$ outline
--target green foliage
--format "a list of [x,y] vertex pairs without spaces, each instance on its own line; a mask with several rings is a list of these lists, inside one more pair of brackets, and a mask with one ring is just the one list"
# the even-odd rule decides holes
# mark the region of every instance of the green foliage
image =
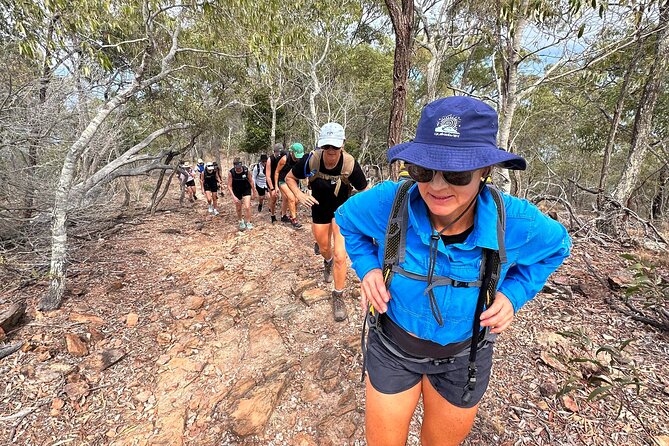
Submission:
[[625,286],[624,290],[625,296],[629,299],[634,297],[637,302],[640,302],[643,308],[666,308],[669,304],[669,281],[661,273],[657,265],[648,260],[645,260],[628,253],[620,255],[625,259],[628,260],[627,269],[632,275],[633,279],[631,284]]
[[579,351],[594,352],[593,356],[575,356],[567,358],[566,363],[574,366],[562,387],[557,394],[558,397],[574,392],[579,391],[587,393],[586,401],[596,401],[604,399],[610,399],[619,403],[618,414],[623,407],[629,406],[628,389],[632,388],[637,396],[640,392],[643,383],[639,377],[636,363],[624,352],[636,339],[625,339],[616,343],[597,346],[585,333],[582,329],[570,330],[557,333],[570,339]]

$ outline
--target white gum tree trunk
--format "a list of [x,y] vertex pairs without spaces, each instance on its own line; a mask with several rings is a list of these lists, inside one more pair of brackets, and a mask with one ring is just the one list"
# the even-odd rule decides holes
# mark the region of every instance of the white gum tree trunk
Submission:
[[641,167],[647,153],[655,107],[659,96],[663,89],[669,61],[669,3],[660,8],[660,17],[658,25],[659,32],[657,39],[654,61],[649,73],[636,113],[633,129],[631,147],[621,178],[613,192],[613,198],[625,207],[631,195],[638,178]]
[[126,102],[138,91],[163,80],[169,75],[184,67],[170,68],[178,49],[178,37],[181,29],[178,23],[172,34],[171,46],[167,54],[162,58],[160,73],[142,81],[150,57],[148,51],[144,53],[134,81],[101,107],[65,155],[54,200],[51,229],[51,256],[48,291],[43,295],[38,304],[38,310],[53,310],[59,308],[65,291],[65,287],[67,252],[67,231],[66,227],[70,205],[70,194],[78,163],[82,155],[101,126],[113,111]]
[[[500,101],[500,107],[499,111],[500,117],[498,136],[498,146],[505,150],[510,151],[509,143],[513,119],[518,102],[518,68],[520,61],[522,46],[522,38],[528,22],[527,16],[529,0],[522,0],[515,21],[514,31],[512,34],[508,26],[506,44],[502,51],[502,66],[501,81],[498,86]],[[503,182],[500,186],[506,193],[516,193],[518,188],[512,186],[517,185],[517,181],[512,181],[507,170],[502,172]]]

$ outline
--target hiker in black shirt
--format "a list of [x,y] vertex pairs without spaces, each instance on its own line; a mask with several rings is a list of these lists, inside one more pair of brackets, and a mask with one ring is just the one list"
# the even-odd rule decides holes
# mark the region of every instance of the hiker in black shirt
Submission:
[[[269,190],[269,205],[271,216],[271,221],[273,225],[277,220],[275,214],[276,204],[279,197],[279,188],[275,181],[276,177],[275,176],[279,161],[286,154],[283,150],[283,144],[278,143],[273,146],[273,155],[271,155],[267,161],[265,172],[269,173],[266,178],[267,186]],[[288,217],[286,216],[288,203],[287,200],[282,200],[281,205],[281,215],[287,219]]]
[[289,148],[289,152],[281,158],[277,166],[277,169],[274,175],[274,184],[278,186],[281,192],[283,201],[287,201],[290,217],[283,215],[281,221],[285,223],[291,223],[294,228],[298,229],[303,226],[297,221],[296,199],[295,195],[286,183],[285,178],[292,168],[304,155],[304,147],[299,143],[293,143]]
[[[345,138],[344,128],[338,123],[327,123],[321,128],[317,149],[301,159],[286,177],[286,183],[301,203],[311,207],[313,223],[312,230],[320,252],[324,259],[324,281],[328,283],[334,281],[334,289],[332,295],[333,314],[336,321],[343,321],[346,317],[346,308],[342,299],[346,276],[346,254],[344,240],[334,219],[334,211],[349,198],[352,188],[363,190],[367,188],[367,180],[358,162],[349,154],[343,150]],[[309,179],[312,195],[307,195],[299,190],[298,179]]]
[[[250,205],[251,199],[256,197],[256,193],[250,173],[247,167],[242,165],[240,158],[235,158],[233,162],[233,168],[229,170],[228,181],[228,189],[235,204],[237,216],[239,220],[239,230],[252,229]],[[243,206],[246,220],[242,217],[242,208]]]
[[207,162],[203,171],[200,177],[201,187],[205,194],[208,204],[208,212],[215,216],[219,214],[217,207],[217,194],[219,186],[222,181],[219,173],[212,162]]

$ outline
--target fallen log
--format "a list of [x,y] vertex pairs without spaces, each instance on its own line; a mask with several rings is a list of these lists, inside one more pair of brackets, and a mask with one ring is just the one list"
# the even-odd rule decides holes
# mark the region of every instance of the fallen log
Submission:
[[19,350],[23,346],[24,342],[23,341],[19,341],[12,344],[1,346],[0,347],[0,360],[10,355]]

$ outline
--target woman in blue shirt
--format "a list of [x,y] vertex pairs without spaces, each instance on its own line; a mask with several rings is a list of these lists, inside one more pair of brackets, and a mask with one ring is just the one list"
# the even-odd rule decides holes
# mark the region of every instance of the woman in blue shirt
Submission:
[[[423,109],[414,141],[392,147],[388,153],[389,161],[403,160],[414,183],[408,190],[403,218],[406,229],[405,252],[395,260],[388,286],[382,273],[388,221],[396,194],[402,183],[385,182],[368,191],[355,195],[337,210],[336,221],[346,241],[346,250],[361,281],[361,303],[365,311],[378,316],[369,333],[365,358],[366,380],[366,436],[369,445],[405,445],[413,412],[422,394],[424,406],[421,440],[423,445],[458,445],[468,435],[490,376],[494,338],[509,327],[516,312],[540,291],[548,277],[569,254],[570,240],[563,226],[545,216],[529,202],[503,194],[495,194],[486,186],[493,166],[524,170],[527,164],[523,158],[496,147],[497,114],[491,107],[473,98],[449,97],[432,102]],[[486,300],[485,285],[495,284],[490,275],[497,277],[494,300]],[[490,253],[494,253],[500,266],[491,273]]]

